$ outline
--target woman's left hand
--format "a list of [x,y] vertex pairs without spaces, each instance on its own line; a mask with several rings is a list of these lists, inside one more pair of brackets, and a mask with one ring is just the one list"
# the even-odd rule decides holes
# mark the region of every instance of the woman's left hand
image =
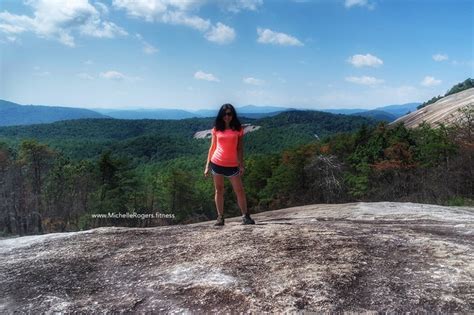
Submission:
[[240,167],[239,165],[239,174],[242,175],[243,175],[244,171],[245,171],[245,167],[241,165]]

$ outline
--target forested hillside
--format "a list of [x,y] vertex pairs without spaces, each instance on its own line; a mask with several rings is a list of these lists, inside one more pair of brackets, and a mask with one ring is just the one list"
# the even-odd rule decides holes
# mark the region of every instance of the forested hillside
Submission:
[[[101,153],[109,149],[116,155],[122,155],[140,161],[162,161],[184,155],[191,156],[204,153],[209,147],[208,140],[192,138],[195,132],[212,128],[214,119],[210,118],[193,118],[180,120],[129,120],[107,119],[82,119],[56,122],[51,124],[43,124],[24,126],[15,126],[0,128],[0,141],[4,141],[16,149],[23,139],[34,139],[40,142],[47,144],[72,159],[91,159],[98,158]],[[248,153],[263,153],[278,152],[283,149],[310,142],[318,137],[322,137],[339,132],[347,132],[355,130],[363,124],[375,125],[376,121],[370,118],[358,117],[314,111],[291,111],[281,113],[275,116],[258,119],[242,118],[241,122],[262,126],[259,130],[248,134],[246,138],[246,149]]]
[[[207,220],[215,217],[213,178],[206,179],[203,175],[210,139],[192,139],[194,131],[209,128],[212,119],[197,119],[178,121],[119,121],[107,120],[81,120],[15,128],[0,128],[2,138],[12,141],[0,143],[0,231],[4,234],[22,234],[77,230],[106,225],[147,226],[161,224],[172,224]],[[250,212],[256,212],[314,203],[337,203],[353,201],[406,201],[455,205],[472,204],[474,188],[472,179],[474,174],[472,120],[464,120],[456,126],[433,129],[427,124],[409,130],[401,123],[389,129],[386,123],[371,124],[363,117],[314,113],[297,111],[251,121],[263,127],[244,136],[244,151],[246,170],[243,180]],[[99,213],[153,213],[157,212],[175,214],[175,219],[99,219],[92,216]],[[230,183],[226,181],[225,209],[227,215],[238,215],[239,211]],[[326,136],[320,139],[312,136],[316,132]],[[463,114],[473,116],[472,111]]]

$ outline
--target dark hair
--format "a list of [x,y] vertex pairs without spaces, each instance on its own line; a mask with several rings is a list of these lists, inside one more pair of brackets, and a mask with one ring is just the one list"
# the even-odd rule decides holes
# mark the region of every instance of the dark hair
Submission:
[[230,126],[232,130],[239,131],[241,130],[241,123],[237,116],[237,114],[232,104],[227,103],[222,105],[215,119],[214,128],[215,126],[216,130],[223,131],[225,130],[225,123],[223,119],[223,117],[227,109],[230,109],[232,112],[232,119],[230,122]]

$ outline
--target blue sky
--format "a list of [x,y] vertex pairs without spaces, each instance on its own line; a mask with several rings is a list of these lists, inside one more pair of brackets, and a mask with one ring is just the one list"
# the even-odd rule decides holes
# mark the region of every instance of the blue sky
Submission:
[[111,0],[107,1],[83,0],[0,0],[0,98],[19,103],[91,108],[174,108],[187,109],[214,108],[227,101],[239,107],[250,104],[285,106],[316,109],[331,108],[373,108],[385,105],[425,101],[448,90],[452,85],[474,76],[474,1],[468,0],[272,0]]

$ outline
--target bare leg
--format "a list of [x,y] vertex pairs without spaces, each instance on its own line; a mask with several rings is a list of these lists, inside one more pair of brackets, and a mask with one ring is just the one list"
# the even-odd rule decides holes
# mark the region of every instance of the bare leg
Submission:
[[219,215],[223,217],[224,213],[224,176],[222,175],[213,175],[214,184],[215,188],[215,201],[216,207],[218,214]]
[[241,175],[238,175],[233,177],[229,177],[230,180],[237,198],[238,204],[240,208],[243,215],[247,213],[248,212],[247,208],[247,204],[246,197],[242,182]]

